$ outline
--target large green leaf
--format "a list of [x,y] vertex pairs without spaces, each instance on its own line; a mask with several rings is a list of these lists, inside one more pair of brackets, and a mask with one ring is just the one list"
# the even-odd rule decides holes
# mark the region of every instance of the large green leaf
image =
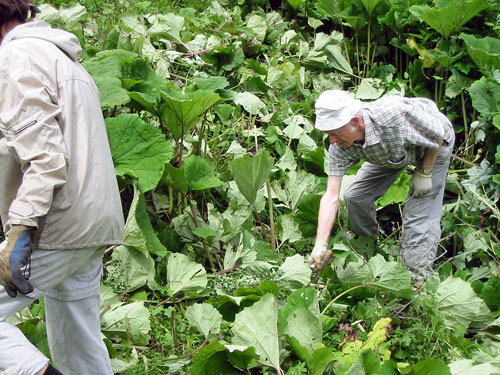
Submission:
[[247,369],[252,367],[254,363],[258,361],[259,357],[256,353],[254,347],[248,346],[226,345],[228,359],[234,367],[241,369]]
[[353,261],[346,262],[346,257],[335,258],[332,262],[332,266],[336,272],[339,278],[342,282],[356,284],[367,284],[382,289],[402,298],[411,298],[413,295],[413,290],[411,286],[411,278],[408,271],[398,262],[387,262],[380,254],[371,258],[369,262],[365,263],[362,259],[357,258]]
[[208,163],[202,158],[196,155],[189,155],[184,161],[183,165],[179,168],[169,165],[165,166],[165,170],[162,178],[162,182],[170,186],[176,190],[186,193],[189,190],[204,190],[221,186],[225,183],[215,177],[214,172]]
[[170,89],[169,91],[161,90],[160,93],[164,101],[161,116],[164,122],[171,131],[175,138],[179,139],[182,135],[191,129],[197,122],[201,120],[200,116],[209,108],[219,101],[219,95],[213,92],[204,90],[199,90],[192,92],[183,93],[179,90]]
[[207,162],[202,158],[196,155],[191,155],[185,159],[182,168],[185,178],[188,184],[192,190],[203,190],[218,187],[223,185],[224,183],[214,176],[214,172]]
[[106,125],[113,159],[115,167],[116,175],[121,176],[128,175],[137,179],[140,190],[144,192],[154,189],[157,185],[161,178],[164,170],[164,166],[171,158],[173,154],[172,148],[159,129],[154,128],[140,119],[137,115],[131,114],[123,114],[117,117],[106,119]]
[[349,370],[347,371],[346,375],[381,375],[381,369],[378,356],[373,349],[365,349],[360,355],[354,362]]
[[369,265],[362,260],[358,258],[354,261],[346,262],[346,257],[336,257],[332,262],[332,266],[340,280],[345,283],[360,284],[364,284],[368,283],[373,282],[374,278],[373,272]]
[[448,365],[451,371],[451,375],[495,375],[500,373],[500,368],[496,367],[489,363],[486,363],[474,365],[474,361],[467,359],[463,359],[452,362]]
[[446,38],[465,24],[472,18],[489,7],[488,3],[484,0],[452,0],[448,2],[445,2],[444,6],[432,8],[427,5],[415,5],[410,8],[411,13],[420,18]]
[[436,294],[437,310],[443,318],[445,323],[450,326],[454,326],[461,325],[465,327],[472,325],[485,325],[492,320],[491,312],[483,301],[476,294],[469,283],[461,279],[450,277],[440,284]]
[[232,328],[233,338],[233,344],[237,345],[254,346],[256,353],[260,356],[259,362],[265,365],[271,366],[276,369],[280,369],[280,351],[278,335],[278,304],[273,294],[266,294],[257,302],[251,306],[244,309],[236,315],[234,324]]
[[152,40],[159,40],[163,38],[176,41],[182,43],[181,33],[185,28],[185,22],[184,17],[176,14],[170,13],[165,14],[157,14],[150,18],[150,23],[152,20],[152,24],[148,31],[149,34]]
[[267,22],[266,18],[260,15],[256,14],[253,14],[248,17],[247,23],[247,27],[251,28],[256,38],[260,43],[264,42],[265,36],[266,36],[267,26]]
[[147,345],[149,342],[149,333],[151,329],[150,320],[150,311],[144,306],[144,302],[134,302],[122,305],[111,309],[105,312],[101,316],[101,327],[105,334],[120,337],[123,339],[131,339],[131,342],[136,345]]
[[235,181],[242,195],[253,205],[256,201],[257,193],[267,180],[273,166],[273,159],[267,150],[261,149],[254,158],[247,155],[243,157],[234,160],[229,164]]
[[315,345],[321,342],[322,336],[322,323],[317,296],[316,290],[303,288],[291,293],[287,300],[286,306],[281,309],[279,313],[279,321],[278,325],[280,334],[284,334],[294,339],[311,354],[313,354]]
[[113,263],[106,268],[108,278],[113,284],[113,288],[120,293],[133,291],[147,284],[154,287],[155,266],[155,262],[146,250],[133,246],[121,245],[113,250],[112,259]]
[[293,212],[295,212],[298,204],[302,197],[308,194],[315,192],[317,188],[317,184],[313,175],[300,170],[298,171],[289,171],[286,176],[285,184],[283,189],[281,181],[275,181],[272,185],[272,189],[275,195],[273,198],[277,198],[282,202]]
[[411,181],[411,177],[406,172],[402,172],[398,178],[391,186],[382,197],[381,197],[376,201],[377,207],[384,207],[394,203],[399,203],[403,202],[407,199]]
[[290,283],[292,287],[297,285],[304,286],[309,284],[312,271],[302,255],[298,254],[294,255],[285,259],[285,260],[278,270],[276,280],[279,281],[284,281]]
[[208,281],[206,271],[201,265],[191,260],[186,256],[180,253],[173,253],[168,257],[167,272],[167,280],[169,287],[172,291],[172,296],[180,292],[198,292],[205,288]]
[[146,203],[144,196],[134,184],[134,197],[130,208],[129,213],[125,227],[125,238],[124,245],[145,249],[152,254],[163,257],[167,255],[167,250],[163,244],[159,240],[152,226],[150,218],[147,212]]
[[120,78],[122,77],[122,61],[119,57],[111,56],[104,59],[83,62],[83,65],[93,78],[100,92],[100,102],[102,107],[111,107],[123,105],[129,101],[128,91],[123,88]]
[[199,303],[190,306],[186,308],[185,316],[189,323],[199,331],[206,339],[210,333],[215,334],[219,333],[222,320],[222,315],[212,305],[205,303],[201,304]]
[[361,2],[366,10],[369,16],[371,17],[375,9],[380,2],[382,0],[361,0]]
[[410,375],[430,375],[428,374],[437,375],[451,375],[450,369],[442,360],[438,359],[426,359],[421,361],[420,361],[412,367]]
[[370,259],[369,263],[368,263],[376,279],[374,285],[382,289],[390,292],[399,297],[410,299],[413,295],[413,290],[411,284],[411,278],[407,269],[403,268],[400,262],[388,262],[379,254]]
[[483,116],[490,116],[500,111],[500,84],[496,83],[497,82],[487,80],[484,76],[482,78],[474,82],[468,90],[472,100],[473,107],[480,112]]
[[500,40],[495,38],[488,37],[478,38],[472,35],[462,33],[459,37],[461,39],[465,42],[468,54],[481,71],[485,73],[496,69],[500,69]]
[[232,367],[227,358],[226,353],[226,347],[221,343],[217,341],[213,341],[199,350],[193,357],[191,366],[189,366],[189,375],[233,375],[241,374],[241,372]]
[[292,219],[291,215],[283,215],[278,218],[278,235],[282,242],[288,241],[291,243],[296,242],[302,239],[302,234],[299,228],[299,224]]
[[236,93],[234,99],[235,104],[239,104],[248,112],[253,115],[263,115],[263,111],[264,111],[266,107],[265,103],[256,96],[256,95],[249,92],[244,92],[242,93]]
[[334,360],[334,356],[332,350],[328,347],[321,347],[317,349],[313,352],[312,359],[308,362],[308,366],[312,375],[324,375],[327,365]]

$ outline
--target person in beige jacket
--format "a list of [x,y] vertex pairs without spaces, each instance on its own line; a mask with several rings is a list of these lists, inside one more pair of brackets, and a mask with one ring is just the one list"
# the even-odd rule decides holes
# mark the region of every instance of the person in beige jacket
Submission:
[[[99,293],[102,259],[106,245],[120,244],[123,239],[123,213],[106,131],[99,101],[99,93],[91,77],[78,62],[81,48],[77,38],[70,33],[49,27],[44,21],[25,22],[33,6],[30,0],[0,0],[0,218],[7,238],[0,246],[0,302],[0,375],[66,374],[107,375],[113,374],[107,350],[101,338],[99,315],[100,298]],[[47,333],[52,359],[58,370],[49,365],[49,360],[26,339],[18,328],[8,323],[6,319],[29,305],[44,295]]]

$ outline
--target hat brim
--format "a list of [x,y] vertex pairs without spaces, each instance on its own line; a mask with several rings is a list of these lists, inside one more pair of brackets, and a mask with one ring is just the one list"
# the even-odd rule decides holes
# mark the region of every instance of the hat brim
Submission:
[[358,103],[358,105],[353,105],[348,108],[347,107],[339,117],[338,113],[334,115],[329,111],[317,111],[316,116],[315,124],[315,128],[322,132],[336,130],[348,124],[354,116],[358,113],[361,108],[361,102]]

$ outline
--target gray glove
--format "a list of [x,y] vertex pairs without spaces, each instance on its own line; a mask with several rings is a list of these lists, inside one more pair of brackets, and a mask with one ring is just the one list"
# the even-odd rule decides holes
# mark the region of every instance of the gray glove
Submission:
[[324,241],[316,239],[315,245],[311,254],[308,260],[310,267],[313,271],[318,271],[324,268],[329,261],[332,255],[332,251],[327,250],[328,243]]
[[411,184],[410,192],[413,196],[418,197],[432,190],[432,174],[425,174],[418,172],[416,172],[413,177]]

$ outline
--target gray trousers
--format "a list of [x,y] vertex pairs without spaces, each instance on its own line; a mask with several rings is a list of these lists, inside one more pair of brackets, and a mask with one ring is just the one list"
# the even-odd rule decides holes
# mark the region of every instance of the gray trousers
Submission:
[[[452,141],[443,143],[433,169],[432,180],[433,187],[431,191],[419,197],[409,195],[403,210],[402,261],[415,279],[423,279],[432,272],[432,266],[437,254],[437,249],[441,234],[440,222],[444,190],[454,140],[454,136]],[[404,169],[392,169],[365,162],[358,172],[354,180],[346,190],[344,197],[347,209],[349,226],[352,231],[359,236],[378,237],[378,227],[376,213],[375,201],[385,193],[398,177]]]
[[[33,252],[31,264],[31,274],[30,281],[35,288],[34,292],[26,296],[20,294],[15,298],[9,297],[2,286],[0,286],[0,375],[34,375],[44,367],[49,361],[39,350],[30,343],[17,327],[7,322],[6,318],[22,310],[43,295],[45,304],[45,314],[47,334],[51,355],[57,369],[66,375],[113,375],[107,349],[101,337],[100,322],[100,280],[104,247],[95,248],[59,251],[55,250],[51,251],[38,250]],[[0,252],[5,247],[6,241],[0,244]]]

